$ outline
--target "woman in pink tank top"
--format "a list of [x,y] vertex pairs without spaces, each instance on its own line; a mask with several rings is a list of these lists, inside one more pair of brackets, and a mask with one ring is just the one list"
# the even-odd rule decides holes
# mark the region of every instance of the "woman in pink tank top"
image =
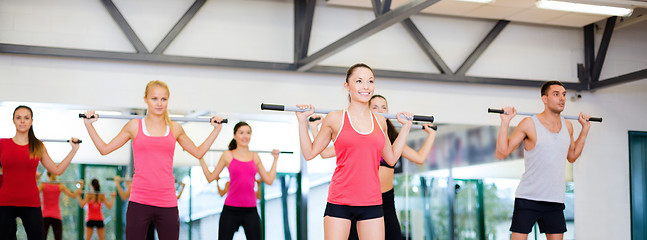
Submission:
[[45,237],[46,240],[51,225],[55,240],[62,240],[63,227],[59,201],[61,192],[71,198],[76,199],[81,193],[84,183],[82,179],[78,181],[79,186],[73,193],[71,190],[61,183],[57,183],[57,176],[47,172],[49,183],[45,182],[39,184],[38,187],[39,191],[42,192],[42,209]]
[[365,64],[359,63],[350,67],[347,72],[344,87],[349,93],[350,104],[346,110],[330,112],[324,119],[320,130],[313,142],[308,132],[308,117],[314,113],[314,105],[296,105],[303,110],[309,108],[308,112],[296,112],[299,126],[299,134],[301,149],[306,160],[310,160],[317,156],[326,148],[330,141],[334,141],[335,151],[337,158],[337,165],[330,184],[324,220],[324,229],[325,239],[348,239],[352,219],[356,219],[358,232],[360,239],[384,239],[384,225],[379,177],[378,172],[380,157],[390,165],[394,165],[402,153],[412,122],[402,117],[413,118],[411,113],[397,113],[398,120],[402,125],[401,131],[392,145],[386,133],[386,120],[383,116],[372,113],[368,104],[374,92],[374,75],[372,69]]
[[175,240],[179,239],[179,218],[175,193],[175,183],[173,173],[173,159],[176,142],[188,153],[199,159],[203,157],[216,139],[222,127],[221,123],[222,118],[212,116],[211,123],[214,128],[209,135],[200,146],[196,146],[179,123],[170,120],[167,109],[170,92],[168,87],[163,81],[152,81],[147,84],[144,97],[148,115],[143,119],[134,119],[129,121],[110,143],[105,143],[94,128],[93,123],[98,120],[94,111],[86,112],[85,126],[95,146],[103,156],[118,149],[128,142],[132,141],[132,147],[135,173],[132,180],[131,191],[126,217],[126,239],[131,240],[146,239],[149,223],[154,222],[161,240],[171,239]]
[[97,236],[99,240],[105,240],[105,228],[103,220],[104,220],[103,215],[101,211],[101,207],[102,203],[110,210],[112,206],[116,197],[116,193],[112,191],[110,201],[107,200],[106,196],[102,193],[100,193],[100,185],[97,179],[92,179],[91,184],[91,193],[86,193],[83,199],[79,198],[79,204],[82,209],[87,203],[88,207],[88,210],[86,218],[85,239],[91,239],[93,234],[93,229],[96,228],[97,230]]
[[229,145],[229,151],[225,151],[222,155],[213,172],[210,172],[204,160],[200,158],[200,164],[208,181],[218,180],[220,174],[225,167],[229,169],[230,180],[228,187],[228,192],[222,212],[220,217],[218,239],[223,240],[228,240],[232,239],[236,230],[241,226],[244,228],[246,239],[261,240],[261,225],[259,216],[256,207],[256,194],[254,190],[256,173],[258,173],[262,181],[269,185],[274,181],[276,174],[277,162],[279,154],[279,150],[275,149],[272,152],[273,158],[273,163],[269,172],[266,171],[262,163],[258,154],[250,151],[248,147],[251,137],[251,128],[246,122],[238,122],[234,128],[234,137]]

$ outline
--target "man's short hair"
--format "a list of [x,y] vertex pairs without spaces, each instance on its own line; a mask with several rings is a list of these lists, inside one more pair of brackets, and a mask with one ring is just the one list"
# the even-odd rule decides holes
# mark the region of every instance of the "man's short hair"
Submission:
[[557,81],[548,81],[543,84],[541,88],[541,96],[547,95],[549,93],[547,92],[550,87],[550,86],[554,85],[558,85],[564,87],[564,86],[561,82]]

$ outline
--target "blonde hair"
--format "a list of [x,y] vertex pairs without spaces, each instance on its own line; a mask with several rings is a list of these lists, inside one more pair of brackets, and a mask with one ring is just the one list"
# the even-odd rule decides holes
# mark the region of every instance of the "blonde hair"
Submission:
[[[152,80],[154,81],[150,81],[146,86],[145,93],[144,97],[146,98],[147,97],[150,90],[154,87],[160,87],[164,88],[167,92],[170,99],[170,92],[168,87],[167,84],[161,81],[157,80]],[[167,124],[171,130],[172,132],[172,122],[169,116],[168,111],[169,110],[165,110],[164,114],[164,118]]]

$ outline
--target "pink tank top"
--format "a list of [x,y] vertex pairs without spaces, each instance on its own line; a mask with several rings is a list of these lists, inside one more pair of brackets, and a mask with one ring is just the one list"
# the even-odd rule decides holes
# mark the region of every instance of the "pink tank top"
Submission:
[[381,155],[385,141],[385,135],[382,130],[376,117],[371,112],[372,120],[372,130],[367,133],[361,133],[355,130],[349,117],[345,109],[341,128],[334,143],[335,152],[337,157],[335,170],[329,187],[328,202],[333,204],[355,206],[373,206],[382,204],[382,199],[378,172]]
[[95,200],[96,201],[92,201],[88,202],[88,210],[87,214],[86,221],[92,220],[101,221],[104,219],[101,211],[101,202],[99,202]]
[[147,136],[143,131],[142,126],[144,119],[139,120],[139,129],[136,137],[132,142],[134,165],[135,172],[132,180],[130,201],[142,204],[159,207],[177,207],[177,201],[175,189],[175,179],[173,173],[173,158],[176,141],[171,131],[165,136]]
[[62,219],[59,205],[60,193],[61,193],[60,188],[58,184],[51,184],[45,183],[42,192],[42,213],[44,218],[46,217],[58,219]]
[[224,205],[236,207],[256,207],[256,195],[254,189],[255,181],[255,177],[257,170],[254,160],[248,161],[240,161],[234,158],[232,153],[232,160],[230,163],[228,168],[230,176],[230,187]]

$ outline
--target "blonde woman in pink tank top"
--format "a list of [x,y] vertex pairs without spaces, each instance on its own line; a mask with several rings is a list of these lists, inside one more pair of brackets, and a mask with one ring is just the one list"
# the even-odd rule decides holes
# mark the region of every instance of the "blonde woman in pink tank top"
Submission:
[[179,239],[179,220],[172,165],[175,145],[176,141],[188,153],[199,159],[203,157],[216,139],[222,127],[221,122],[222,118],[215,116],[211,118],[211,123],[214,128],[202,144],[198,146],[189,138],[180,124],[170,120],[167,109],[170,93],[168,86],[162,81],[152,81],[147,84],[144,97],[148,115],[143,119],[131,119],[110,142],[105,143],[94,128],[93,123],[97,121],[96,115],[93,110],[86,112],[85,126],[95,146],[103,156],[118,149],[128,142],[132,141],[135,173],[132,180],[130,200],[127,211],[126,222],[126,239],[131,240],[146,239],[149,223],[154,222],[161,240],[171,239],[175,240]]
[[310,160],[317,156],[327,147],[331,140],[334,141],[337,158],[337,165],[331,181],[324,219],[324,239],[348,239],[352,219],[357,219],[357,228],[360,239],[384,239],[384,225],[379,177],[378,172],[380,157],[390,165],[394,165],[402,153],[412,122],[401,117],[402,114],[411,119],[412,113],[398,113],[398,120],[402,125],[401,131],[392,146],[386,133],[386,120],[383,116],[372,113],[368,103],[373,95],[375,79],[372,69],[367,64],[359,63],[350,67],[347,72],[344,87],[349,93],[350,104],[347,109],[328,113],[323,120],[321,128],[313,142],[308,132],[308,117],[314,113],[314,105],[296,105],[302,109],[311,108],[307,111],[296,113],[299,126],[299,134],[301,149],[306,160]]
[[275,179],[279,150],[275,149],[271,152],[274,158],[269,172],[266,171],[262,163],[258,154],[249,150],[248,145],[251,139],[251,128],[246,122],[238,122],[234,128],[234,137],[229,145],[229,150],[223,153],[213,172],[210,172],[204,160],[200,158],[200,164],[208,182],[219,179],[219,175],[226,166],[230,176],[230,181],[225,188],[228,191],[224,206],[220,216],[218,240],[228,240],[232,239],[236,230],[241,226],[244,228],[246,239],[261,240],[261,224],[256,205],[257,194],[254,190],[254,186],[256,185],[255,176],[258,173],[262,181],[270,186]]

